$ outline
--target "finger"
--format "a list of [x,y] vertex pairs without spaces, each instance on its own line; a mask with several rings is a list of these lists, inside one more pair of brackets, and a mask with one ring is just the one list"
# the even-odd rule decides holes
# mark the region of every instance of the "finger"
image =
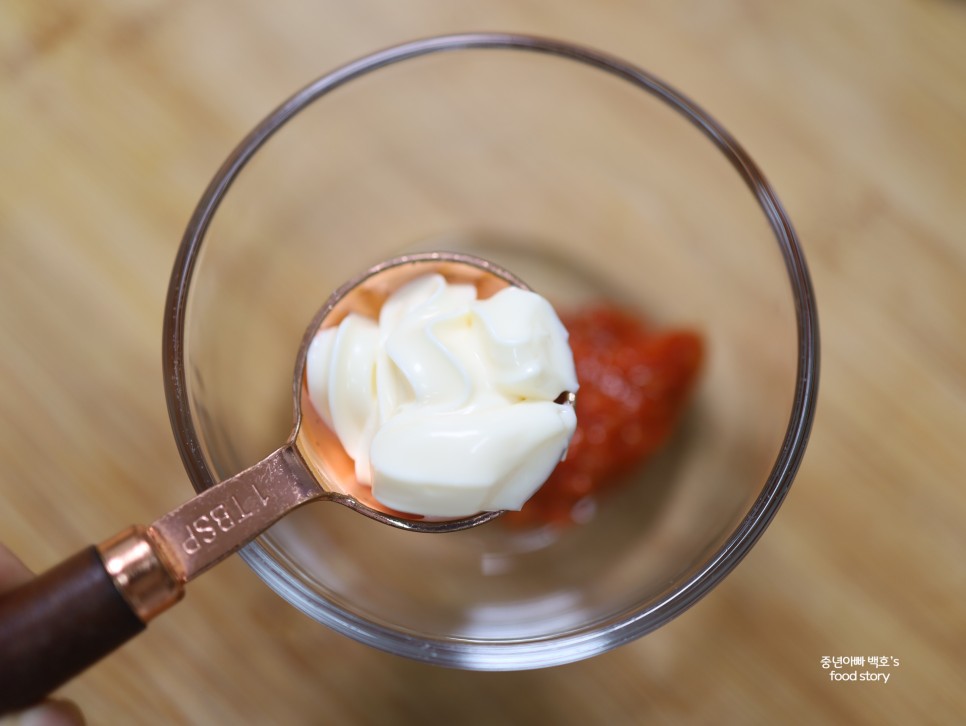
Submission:
[[8,549],[4,545],[0,544],[0,592],[10,589],[28,580],[33,576],[29,569]]
[[84,726],[85,720],[82,713],[77,705],[70,701],[59,699],[55,700],[46,700],[28,709],[0,718],[0,726]]

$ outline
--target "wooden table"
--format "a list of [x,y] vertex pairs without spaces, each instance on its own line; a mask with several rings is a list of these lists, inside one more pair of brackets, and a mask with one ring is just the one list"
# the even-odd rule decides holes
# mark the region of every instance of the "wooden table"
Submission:
[[[189,490],[169,430],[161,383],[160,325],[169,270],[184,224],[200,192],[231,146],[284,94],[340,62],[403,39],[468,29],[503,29],[559,36],[608,49],[665,76],[713,111],[751,151],[778,189],[806,247],[820,304],[824,368],[819,414],[805,464],[777,520],[747,559],[712,594],[667,627],[635,643],[590,661],[543,671],[488,675],[442,670],[379,653],[319,627],[277,598],[236,558],[193,585],[188,604],[155,621],[145,635],[65,688],[95,723],[408,723],[459,712],[467,723],[961,723],[966,713],[966,290],[966,4],[952,0],[678,3],[497,2],[493,3],[236,1],[43,3],[9,0],[0,11],[0,537],[36,571],[131,522],[142,522],[176,505]],[[888,684],[832,682],[822,656],[896,657]]]

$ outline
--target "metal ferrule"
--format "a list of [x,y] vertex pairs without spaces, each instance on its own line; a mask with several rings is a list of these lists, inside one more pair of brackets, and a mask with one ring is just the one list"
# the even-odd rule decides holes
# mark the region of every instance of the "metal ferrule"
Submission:
[[97,549],[109,574],[121,594],[140,619],[146,623],[176,603],[184,596],[184,586],[172,574],[159,553],[158,549],[149,537],[145,527],[133,526],[98,545]]

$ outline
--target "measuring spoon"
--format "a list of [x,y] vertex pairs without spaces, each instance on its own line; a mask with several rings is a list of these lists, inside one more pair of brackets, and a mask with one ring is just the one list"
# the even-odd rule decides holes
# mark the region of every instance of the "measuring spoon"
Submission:
[[[320,328],[336,325],[351,311],[375,318],[384,300],[403,284],[423,274],[440,273],[450,282],[474,284],[483,299],[510,285],[530,289],[514,275],[488,261],[465,254],[436,252],[403,256],[376,265],[336,290],[308,326],[297,355],[293,381],[294,425],[287,442],[255,465],[204,491],[146,527],[132,526],[98,545],[86,549],[16,589],[0,596],[0,713],[29,706],[144,629],[146,623],[179,601],[187,583],[257,537],[287,513],[311,501],[335,502],[382,523],[413,532],[433,533],[450,532],[477,526],[498,517],[502,512],[483,512],[467,518],[437,519],[394,511],[378,503],[339,460],[345,454],[308,403],[304,364],[309,343]],[[559,402],[572,404],[574,398],[565,394]]]

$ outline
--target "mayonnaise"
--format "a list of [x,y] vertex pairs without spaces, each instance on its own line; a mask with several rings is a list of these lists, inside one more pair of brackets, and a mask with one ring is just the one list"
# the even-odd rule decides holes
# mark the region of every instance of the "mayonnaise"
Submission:
[[510,286],[485,300],[478,300],[475,285],[449,284],[443,276],[431,273],[413,280],[392,294],[381,307],[378,321],[351,313],[338,326],[320,330],[309,346],[306,363],[309,400],[354,462],[357,481],[371,486],[374,499],[395,510],[427,516],[462,517],[485,511],[520,508],[547,478],[564,455],[577,423],[573,405],[554,403],[563,392],[576,392],[578,385],[567,333],[550,304],[538,294]]

